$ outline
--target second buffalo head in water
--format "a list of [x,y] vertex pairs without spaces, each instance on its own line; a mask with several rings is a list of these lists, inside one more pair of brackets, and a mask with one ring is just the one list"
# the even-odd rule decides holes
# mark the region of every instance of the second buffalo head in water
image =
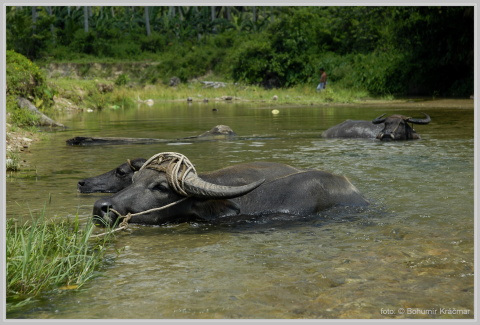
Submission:
[[80,193],[93,193],[97,192],[104,193],[116,193],[132,183],[133,174],[142,167],[146,160],[143,158],[137,158],[131,160],[127,159],[127,162],[120,165],[114,169],[100,175],[80,180],[77,184],[77,188]]

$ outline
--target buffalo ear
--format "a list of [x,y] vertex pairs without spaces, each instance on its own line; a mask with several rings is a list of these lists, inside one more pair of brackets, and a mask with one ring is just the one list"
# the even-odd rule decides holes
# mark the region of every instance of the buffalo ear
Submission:
[[138,158],[131,161],[132,170],[137,171],[141,168],[146,161],[147,160],[142,158]]
[[240,213],[240,207],[234,202],[230,200],[210,200],[196,200],[192,205],[192,210],[195,211],[197,216],[207,221],[211,220],[212,222],[216,219],[224,217],[235,216]]

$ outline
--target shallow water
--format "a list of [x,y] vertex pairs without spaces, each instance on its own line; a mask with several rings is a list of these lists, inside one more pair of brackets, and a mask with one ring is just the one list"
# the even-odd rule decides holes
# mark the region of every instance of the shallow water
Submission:
[[[90,217],[94,201],[106,194],[81,194],[76,192],[77,181],[109,170],[131,158],[142,157],[147,158],[159,152],[176,151],[186,155],[196,166],[198,172],[209,171],[237,163],[256,160],[281,162],[304,168],[316,168],[347,176],[372,203],[371,207],[360,209],[336,208],[311,217],[291,219],[285,216],[274,216],[267,220],[228,225],[183,224],[160,227],[133,226],[131,232],[119,234],[116,244],[119,256],[103,275],[76,291],[49,294],[35,303],[8,313],[7,318],[52,318],[89,319],[136,318],[140,319],[185,318],[473,318],[474,276],[474,109],[346,107],[275,107],[281,113],[272,116],[271,109],[242,104],[192,104],[175,103],[118,110],[57,116],[57,120],[71,127],[32,147],[27,159],[33,168],[7,177],[7,217],[28,218],[46,210],[47,215]],[[433,118],[429,125],[414,127],[423,138],[417,141],[384,143],[375,140],[323,139],[319,137],[322,131],[347,119],[371,119],[384,113],[400,113],[421,118],[423,110]],[[67,146],[64,141],[75,136],[115,136],[175,139],[200,134],[218,124],[229,125],[239,136],[236,140],[188,143],[175,141],[152,145]]]

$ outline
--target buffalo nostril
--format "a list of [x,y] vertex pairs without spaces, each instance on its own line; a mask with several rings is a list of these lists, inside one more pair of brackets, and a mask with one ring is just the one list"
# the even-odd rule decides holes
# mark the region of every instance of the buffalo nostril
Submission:
[[105,202],[101,205],[101,209],[100,210],[105,213],[108,213],[113,208],[112,205],[107,202]]
[[97,201],[94,205],[93,212],[93,217],[95,224],[96,225],[102,227],[113,225],[115,221],[116,217],[110,213],[110,211],[114,211],[112,205],[109,200],[102,199]]
[[85,182],[83,181],[79,181],[78,184],[79,187],[81,187],[85,185]]

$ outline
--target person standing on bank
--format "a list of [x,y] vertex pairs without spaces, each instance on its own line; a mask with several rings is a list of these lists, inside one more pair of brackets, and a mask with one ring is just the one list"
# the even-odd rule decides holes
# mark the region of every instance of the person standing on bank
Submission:
[[327,77],[327,75],[324,69],[325,68],[320,68],[319,73],[320,71],[320,82],[317,87],[316,89],[317,91],[321,91],[322,89],[326,89]]

